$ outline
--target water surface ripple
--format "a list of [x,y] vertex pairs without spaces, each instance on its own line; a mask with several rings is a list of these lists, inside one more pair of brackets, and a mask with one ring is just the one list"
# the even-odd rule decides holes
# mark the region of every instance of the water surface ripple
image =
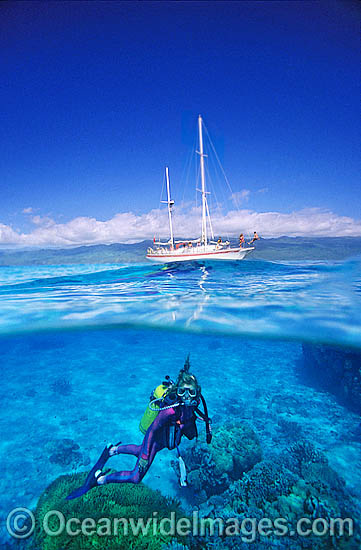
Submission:
[[130,324],[181,330],[217,332],[253,336],[317,341],[361,347],[361,260],[355,259],[344,262],[284,262],[280,263],[257,261],[199,264],[193,263],[164,266],[124,264],[24,267],[5,267],[0,270],[0,332],[9,333],[22,331],[90,326]]

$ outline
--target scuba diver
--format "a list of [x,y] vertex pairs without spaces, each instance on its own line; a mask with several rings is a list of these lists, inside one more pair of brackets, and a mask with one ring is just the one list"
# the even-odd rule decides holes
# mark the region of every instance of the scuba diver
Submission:
[[[166,448],[171,449],[177,449],[180,471],[180,486],[187,486],[185,463],[180,454],[179,445],[184,434],[190,441],[198,435],[196,424],[197,417],[206,423],[206,441],[210,445],[212,437],[206,402],[201,392],[201,388],[195,376],[189,372],[190,365],[189,354],[175,384],[168,376],[164,382],[153,391],[149,404],[140,423],[140,429],[145,435],[143,441],[140,445],[121,445],[121,443],[107,445],[96,463],[89,473],[84,484],[66,497],[68,500],[76,498],[86,493],[94,487],[110,483],[140,483],[150,467],[158,451]],[[137,457],[137,461],[133,470],[110,473],[110,469],[103,471],[105,464],[110,457],[120,454],[125,454]],[[203,411],[198,408],[202,401]]]

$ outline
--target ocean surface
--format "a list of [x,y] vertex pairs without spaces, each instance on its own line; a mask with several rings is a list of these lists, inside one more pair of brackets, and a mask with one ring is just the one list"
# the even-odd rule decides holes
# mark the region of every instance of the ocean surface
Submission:
[[[1,517],[5,518],[14,507],[34,508],[41,493],[58,475],[90,469],[106,442],[140,443],[142,438],[138,426],[152,390],[169,374],[174,379],[189,353],[192,370],[197,376],[216,426],[230,420],[246,421],[258,435],[264,456],[273,456],[295,442],[293,435],[284,429],[285,421],[296,423],[300,434],[324,453],[330,465],[342,478],[357,507],[361,511],[361,440],[353,435],[360,425],[360,417],[336,400],[332,394],[305,384],[299,374],[302,367],[302,344],[307,343],[337,347],[341,350],[361,351],[361,260],[357,258],[339,262],[277,262],[253,261],[165,266],[124,264],[55,266],[1,267],[0,275],[1,442]],[[171,466],[175,451],[162,450],[143,481],[150,487],[181,499],[176,475]],[[61,460],[56,453],[70,442],[75,444],[74,460]],[[114,457],[112,466],[121,469],[132,468],[134,458]],[[2,523],[1,540],[12,544]]]

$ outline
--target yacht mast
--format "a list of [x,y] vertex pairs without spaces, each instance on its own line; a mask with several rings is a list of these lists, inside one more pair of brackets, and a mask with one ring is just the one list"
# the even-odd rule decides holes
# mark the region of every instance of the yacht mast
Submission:
[[161,201],[167,203],[168,207],[169,222],[170,228],[170,244],[172,251],[174,248],[174,239],[173,235],[172,218],[172,206],[174,205],[174,201],[170,199],[170,190],[169,171],[168,166],[166,166],[165,171],[166,175],[167,191],[167,201]]
[[202,230],[201,241],[205,246],[207,243],[207,230],[206,217],[207,203],[206,199],[205,180],[204,157],[203,146],[202,123],[202,118],[200,114],[198,118],[199,140],[199,149],[201,174],[201,178],[202,190],[201,188],[202,196]]

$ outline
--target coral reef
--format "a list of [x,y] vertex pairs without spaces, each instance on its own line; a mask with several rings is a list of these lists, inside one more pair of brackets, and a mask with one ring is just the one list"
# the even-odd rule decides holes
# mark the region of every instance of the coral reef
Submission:
[[61,378],[57,378],[51,382],[50,387],[53,393],[63,396],[69,396],[72,392],[72,387],[70,382],[66,378],[60,377]]
[[245,423],[235,422],[222,425],[214,429],[213,434],[212,444],[208,445],[196,443],[191,444],[183,456],[186,464],[191,490],[197,501],[201,502],[213,495],[222,493],[229,485],[233,481],[241,478],[244,472],[248,471],[263,458],[260,444],[257,434]]
[[251,506],[262,509],[268,502],[272,502],[280,496],[284,494],[288,494],[297,480],[296,475],[291,472],[278,460],[267,460],[257,464],[250,472],[244,474],[241,480],[234,483],[227,492],[227,496],[232,503],[232,509],[240,513],[245,504]]
[[300,376],[302,380],[332,393],[341,401],[343,405],[360,414],[361,412],[361,352],[342,350],[339,348],[334,348],[330,346],[309,344],[302,344],[304,361],[302,367],[299,371]]
[[278,417],[277,423],[282,435],[289,440],[294,440],[300,438],[302,432],[302,428],[300,424],[294,421],[288,420],[282,417]]
[[[356,508],[346,489],[345,483],[329,465],[323,453],[307,440],[298,440],[281,453],[256,463],[233,481],[228,469],[224,468],[221,475],[226,475],[230,485],[219,494],[214,494],[206,500],[199,501],[198,494],[201,481],[209,494],[208,484],[214,481],[215,467],[206,469],[198,474],[196,490],[193,494],[194,502],[203,518],[222,518],[224,525],[236,518],[239,526],[245,521],[245,530],[231,535],[219,532],[214,535],[207,534],[199,544],[200,549],[204,543],[206,548],[237,550],[246,550],[252,541],[258,550],[359,550],[361,538],[354,523],[355,534],[351,537],[346,526],[344,535],[340,536],[337,526],[334,533],[327,530],[322,536],[311,532],[306,537],[297,532],[298,520],[305,518],[308,527],[315,520],[319,519],[321,526],[324,522],[331,523],[332,518],[352,518],[356,523],[358,514]],[[261,534],[255,526],[265,518],[274,529],[267,535]],[[216,448],[219,452],[225,443],[223,426]],[[281,517],[283,528],[282,537],[275,527]],[[191,447],[190,452],[197,458],[195,450]],[[216,485],[218,493],[222,486]],[[234,438],[235,431],[229,430]],[[242,468],[236,470],[239,475]],[[250,522],[253,526],[252,534]]]
[[[134,550],[161,550],[163,544],[172,543],[172,537],[160,532],[159,523],[162,518],[170,518],[173,511],[176,519],[184,516],[177,500],[165,497],[159,491],[155,491],[142,484],[137,485],[127,484],[109,484],[92,490],[81,498],[68,501],[64,497],[85,481],[86,473],[72,475],[60,476],[46,489],[39,499],[35,512],[36,528],[30,546],[31,550],[58,550],[64,548],[71,550],[123,550],[132,548]],[[88,518],[92,518],[96,526],[92,528],[88,525],[88,534],[81,533],[75,536],[68,533],[64,529],[61,534],[55,536],[46,533],[43,527],[46,515],[50,510],[55,510],[62,514],[66,520],[73,517],[79,520],[76,525],[72,525],[71,530],[77,528]],[[147,532],[134,534],[130,526],[127,534],[122,523],[118,525],[118,533],[114,533],[113,522],[116,518],[133,519],[136,525],[141,517],[146,525],[149,518],[153,520],[155,511],[157,520],[155,529],[152,521]],[[52,532],[56,531],[59,527],[59,516],[51,514],[46,523]],[[109,526],[103,519],[109,520]],[[183,537],[182,544],[187,544]]]
[[[172,542],[162,546],[162,550],[189,550],[189,546],[185,545],[182,544],[175,540],[172,541]],[[196,547],[193,546],[194,550],[196,550]]]
[[62,467],[63,468],[68,467],[75,469],[82,465],[85,466],[89,464],[89,458],[84,458],[77,443],[71,439],[67,438],[52,440],[46,443],[44,448],[46,453],[49,455],[49,461]]
[[288,466],[291,470],[296,472],[299,476],[303,477],[305,469],[309,468],[311,464],[327,464],[327,460],[323,453],[317,449],[312,443],[306,440],[300,440],[296,442],[286,450],[285,460]]

